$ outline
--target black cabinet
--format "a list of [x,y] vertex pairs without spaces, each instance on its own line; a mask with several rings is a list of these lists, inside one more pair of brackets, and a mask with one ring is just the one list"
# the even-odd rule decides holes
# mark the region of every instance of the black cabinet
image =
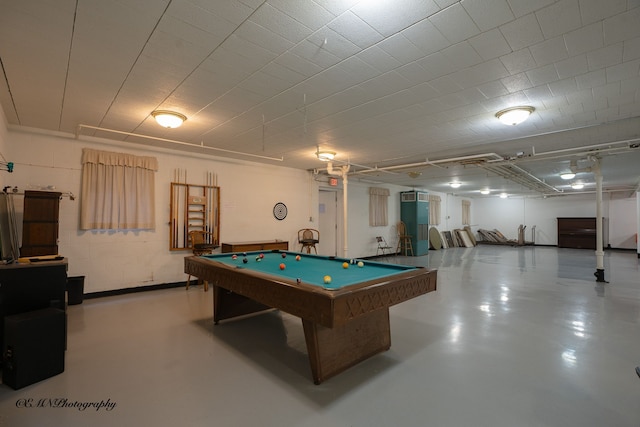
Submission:
[[28,264],[12,264],[0,266],[0,349],[4,349],[4,327],[5,317],[51,307],[65,311],[65,294],[67,275],[67,263],[65,259],[61,261],[45,261]]

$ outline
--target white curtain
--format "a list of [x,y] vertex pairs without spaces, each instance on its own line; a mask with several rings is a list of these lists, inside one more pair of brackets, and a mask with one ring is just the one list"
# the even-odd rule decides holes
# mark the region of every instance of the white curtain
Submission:
[[155,229],[155,192],[154,177],[158,167],[156,158],[87,149],[83,149],[82,162],[82,177],[80,229],[84,230],[95,229]]
[[441,209],[441,200],[440,196],[436,195],[429,195],[429,223],[432,225],[440,225]]
[[471,201],[466,200],[462,200],[462,224],[465,225],[470,225],[470,213]]
[[369,205],[369,222],[370,226],[384,226],[388,225],[388,198],[390,194],[389,190],[385,188],[381,188],[369,187],[370,202]]

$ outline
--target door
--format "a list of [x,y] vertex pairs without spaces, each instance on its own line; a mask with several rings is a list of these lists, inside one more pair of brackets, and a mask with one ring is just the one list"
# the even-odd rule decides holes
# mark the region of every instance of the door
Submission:
[[319,205],[318,224],[320,236],[320,241],[318,245],[318,253],[327,256],[337,256],[337,199],[338,193],[334,191],[319,190]]

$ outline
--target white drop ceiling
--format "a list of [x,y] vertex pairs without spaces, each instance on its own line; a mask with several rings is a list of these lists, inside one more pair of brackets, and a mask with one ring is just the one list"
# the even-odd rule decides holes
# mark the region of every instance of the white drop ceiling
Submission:
[[[595,191],[595,175],[587,170],[599,158],[605,191],[631,195],[640,184],[640,11],[638,0],[314,0],[0,0],[0,100],[10,126],[66,132],[83,138],[94,136],[190,151],[318,171],[321,178],[324,165],[313,154],[319,149],[337,152],[335,166],[351,163],[351,180],[391,183],[476,197],[494,197],[498,193],[535,196],[576,193],[559,176],[575,160],[580,171],[573,181],[583,181],[587,192]],[[529,120],[517,126],[505,126],[496,119],[495,112],[518,104],[536,108]],[[157,109],[177,111],[189,117],[182,127],[169,130],[158,127],[150,114]],[[455,191],[447,185],[455,180],[463,184]],[[491,196],[479,196],[482,188],[491,188]]]

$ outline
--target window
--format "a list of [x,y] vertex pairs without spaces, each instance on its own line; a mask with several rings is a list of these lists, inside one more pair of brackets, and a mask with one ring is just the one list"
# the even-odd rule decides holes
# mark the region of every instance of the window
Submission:
[[462,200],[462,224],[465,225],[470,225],[470,212],[471,202],[467,200]]
[[95,229],[155,229],[155,194],[154,175],[158,168],[156,159],[152,157],[143,157],[120,153],[116,153],[89,149],[83,149],[82,162],[82,179],[80,225],[80,229],[84,230]]
[[388,226],[388,198],[390,194],[389,190],[385,188],[380,188],[370,187],[369,190],[370,197],[369,210],[369,220],[370,226]]
[[441,209],[441,200],[440,196],[436,195],[429,195],[429,223],[433,225],[440,225]]

